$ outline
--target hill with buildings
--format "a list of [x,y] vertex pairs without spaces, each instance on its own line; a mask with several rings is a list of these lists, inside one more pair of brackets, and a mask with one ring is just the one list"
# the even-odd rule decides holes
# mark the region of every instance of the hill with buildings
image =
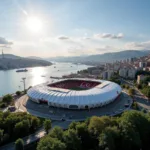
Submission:
[[21,68],[33,67],[40,66],[47,66],[52,65],[52,63],[48,61],[44,60],[33,59],[31,58],[26,58],[18,56],[17,56],[10,54],[4,54],[0,55],[0,70],[16,69]]
[[124,51],[116,52],[108,53],[93,55],[84,56],[68,57],[57,57],[49,58],[49,60],[63,62],[78,62],[82,63],[89,62],[112,62],[118,60],[122,60],[135,57],[139,58],[140,57],[145,56],[149,54],[150,54],[150,50],[126,50]]

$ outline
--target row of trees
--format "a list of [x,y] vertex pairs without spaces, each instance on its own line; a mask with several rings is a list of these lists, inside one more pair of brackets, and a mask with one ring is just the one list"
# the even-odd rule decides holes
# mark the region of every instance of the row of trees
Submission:
[[41,139],[39,143],[38,142],[37,150],[92,150],[137,150],[141,149],[144,150],[148,150],[150,146],[150,114],[144,114],[143,112],[135,111],[129,111],[122,114],[121,117],[109,117],[105,116],[101,117],[93,117],[89,119],[84,122],[72,122],[69,127],[68,130],[64,131],[59,127],[56,127],[51,130],[48,135]]
[[2,101],[0,101],[0,108],[4,108],[11,104],[13,102],[13,98],[12,95],[9,94],[5,95],[2,99]]
[[143,94],[149,98],[150,98],[150,86],[149,88],[148,84],[150,81],[150,76],[147,76],[140,84],[136,84],[136,86]]
[[[6,94],[8,95],[3,96],[2,100],[0,102],[0,108],[4,108],[8,106],[9,105],[13,105],[14,104],[13,100],[13,96],[10,94]],[[20,91],[16,91],[16,96],[22,96],[20,95],[24,93]]]
[[0,145],[4,144],[8,142],[13,141],[19,138],[23,137],[32,133],[41,125],[41,123],[40,119],[34,116],[32,116],[26,113],[20,112],[14,113],[10,113],[9,111],[7,112],[0,112]]

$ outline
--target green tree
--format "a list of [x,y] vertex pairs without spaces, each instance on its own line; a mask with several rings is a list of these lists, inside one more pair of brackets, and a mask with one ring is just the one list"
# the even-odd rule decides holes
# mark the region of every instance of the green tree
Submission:
[[10,94],[8,94],[4,96],[2,100],[4,102],[8,104],[11,102],[12,102],[13,98]]
[[88,128],[89,132],[92,134],[97,136],[98,137],[101,132],[102,132],[106,125],[103,119],[99,117],[94,116],[94,117],[91,118],[90,121]]
[[15,150],[24,150],[24,144],[23,140],[19,138],[19,139],[16,140],[15,145]]
[[140,147],[140,143],[142,147],[142,149],[146,149],[146,147],[150,147],[149,139],[150,131],[150,127],[149,129],[150,125],[149,119],[143,112],[133,111],[129,111],[124,113],[123,114],[121,118],[120,117],[120,122],[119,124],[123,127],[125,127],[125,125],[129,125],[125,128],[128,132],[126,132],[126,136],[123,137],[130,137],[132,134],[132,144],[134,141],[135,146]]
[[137,84],[136,86],[138,89],[142,89],[142,85],[141,84]]
[[127,89],[129,89],[129,85],[126,84],[125,87]]
[[135,91],[133,88],[129,88],[128,92],[129,94],[129,95],[133,96]]
[[126,87],[125,84],[122,84],[121,87],[124,88]]
[[137,102],[133,102],[132,107],[133,109],[138,110],[139,110],[139,108]]
[[44,122],[44,128],[47,134],[48,134],[48,133],[51,128],[51,121],[48,119],[47,118]]
[[76,126],[80,123],[78,122],[73,121],[69,126],[69,129],[73,129],[76,130]]
[[34,131],[35,130],[39,127],[40,124],[40,120],[36,117],[32,116],[34,117],[31,117],[31,127]]
[[88,127],[86,123],[84,122],[82,123],[78,123],[76,127],[76,130],[79,138],[80,138],[82,145],[82,149],[84,150],[85,149],[86,150],[94,148],[95,144],[94,146],[95,143],[93,139],[91,137],[88,131]]
[[79,137],[78,136],[76,131],[72,129],[70,129],[64,132],[64,139],[67,149],[68,150],[80,150],[81,148],[81,142]]
[[66,149],[66,145],[62,142],[56,138],[53,138],[49,136],[45,136],[47,137],[42,138],[38,144],[37,149],[38,150],[65,150]]
[[[29,133],[30,125],[28,120],[23,120],[23,121],[16,123],[14,130],[15,136],[18,137],[22,137],[28,134]],[[23,132],[22,133],[22,131],[23,131]]]
[[19,96],[21,95],[21,91],[16,91],[16,95]]
[[100,134],[99,141],[99,147],[102,149],[104,149],[108,148],[110,150],[115,150],[119,147],[116,146],[118,146],[119,136],[120,138],[120,133],[116,126],[112,127],[106,127],[102,133]]
[[49,136],[53,138],[57,138],[58,140],[63,141],[63,131],[61,127],[55,126],[57,127],[55,127],[50,131]]
[[141,142],[139,133],[135,130],[133,125],[125,119],[125,121],[123,118],[119,118],[122,120],[119,121],[120,133],[121,137],[120,138],[120,146],[121,148],[119,149],[125,150],[129,149],[128,150],[140,149],[141,147]]
[[3,139],[3,132],[5,131],[0,129],[0,145],[2,143]]

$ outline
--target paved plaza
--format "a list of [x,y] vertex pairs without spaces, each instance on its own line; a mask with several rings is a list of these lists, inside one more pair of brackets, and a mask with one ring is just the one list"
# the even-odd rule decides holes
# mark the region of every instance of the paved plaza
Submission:
[[[113,116],[121,113],[127,109],[130,109],[130,105],[132,104],[132,99],[124,92],[122,92],[121,96],[113,102],[105,106],[99,108],[95,108],[88,110],[72,110],[60,108],[50,107],[46,104],[39,104],[29,100],[27,95],[22,96],[21,98],[16,101],[16,108],[20,111],[26,112],[26,111],[33,115],[54,120],[66,120],[70,121],[74,120],[77,121],[84,120],[92,116],[105,116],[103,115]],[[129,104],[129,107],[125,107],[125,104]]]

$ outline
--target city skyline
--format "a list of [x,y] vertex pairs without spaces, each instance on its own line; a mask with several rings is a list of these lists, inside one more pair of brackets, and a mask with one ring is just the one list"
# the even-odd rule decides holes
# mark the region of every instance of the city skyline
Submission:
[[150,23],[150,19],[148,15],[150,13],[149,6],[150,2],[147,0],[144,1],[140,0],[138,1],[134,0],[130,1],[114,0],[111,1],[107,0],[95,0],[71,1],[67,0],[63,1],[59,0],[54,1],[52,0],[38,0],[34,1],[28,0],[7,0],[0,2],[0,17],[1,21],[0,26],[0,49],[4,49],[4,53],[12,53],[16,55],[25,56],[54,57],[52,56],[68,56],[94,54],[100,54],[108,52],[114,52],[124,50],[135,50],[150,49],[150,41],[149,37],[150,33],[149,27]]

